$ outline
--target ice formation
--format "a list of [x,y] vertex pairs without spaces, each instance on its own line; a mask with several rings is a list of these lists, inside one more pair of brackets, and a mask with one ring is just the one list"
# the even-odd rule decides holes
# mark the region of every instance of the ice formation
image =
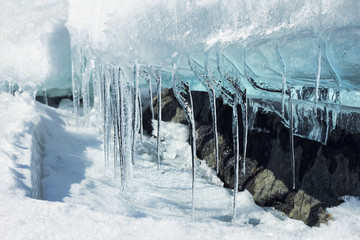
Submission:
[[[96,112],[98,121],[104,134],[104,160],[108,169],[113,168],[115,177],[120,175],[122,189],[126,188],[126,179],[131,177],[135,156],[137,135],[141,132],[140,88],[151,87],[151,77],[157,84],[158,103],[157,162],[160,169],[161,149],[161,87],[172,87],[175,78],[180,79],[181,87],[173,88],[179,100],[184,88],[187,96],[191,96],[190,90],[208,91],[212,112],[218,170],[218,158],[215,97],[220,97],[234,109],[234,123],[237,116],[237,104],[242,108],[244,135],[244,165],[246,156],[246,131],[255,129],[254,122],[258,111],[273,112],[281,117],[291,133],[292,152],[294,135],[327,144],[328,134],[337,126],[349,132],[358,132],[360,128],[359,114],[360,102],[360,2],[343,0],[302,0],[294,2],[279,0],[274,1],[192,0],[119,1],[113,0],[102,1],[98,0],[84,1],[70,0],[68,4],[56,1],[46,12],[35,4],[30,7],[25,4],[20,8],[8,0],[0,4],[2,8],[15,9],[0,17],[0,55],[4,58],[0,65],[0,89],[10,92],[28,90],[42,92],[44,96],[73,95],[75,115],[83,115],[88,119],[93,108]],[[10,14],[20,17],[23,11],[41,11],[39,18],[19,18],[25,24],[13,26]],[[236,165],[235,174],[238,174],[238,123],[234,124]],[[188,111],[191,132],[190,136],[194,138],[193,114]],[[234,207],[236,202],[237,183],[234,185]],[[196,156],[192,153],[193,171]],[[296,162],[292,153],[292,169]],[[183,104],[184,109],[188,109],[189,105]],[[79,112],[82,104],[84,112]],[[25,26],[25,30],[18,27]]]

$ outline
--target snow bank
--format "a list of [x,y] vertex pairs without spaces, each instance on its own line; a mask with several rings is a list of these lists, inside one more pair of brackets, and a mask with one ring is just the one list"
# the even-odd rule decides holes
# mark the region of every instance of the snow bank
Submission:
[[[144,147],[139,147],[136,156],[137,160],[131,187],[123,197],[119,197],[118,186],[110,177],[104,176],[103,155],[102,148],[96,134],[96,127],[76,129],[75,120],[64,102],[65,110],[55,110],[38,104],[27,94],[13,96],[7,93],[0,93],[0,165],[0,214],[1,218],[0,235],[2,239],[160,239],[234,239],[238,238],[265,239],[352,239],[360,237],[360,200],[352,197],[347,197],[344,204],[329,210],[335,220],[318,228],[309,228],[301,222],[290,219],[271,209],[263,209],[255,205],[251,195],[247,191],[239,193],[238,223],[234,226],[231,222],[231,192],[223,188],[212,171],[201,163],[197,177],[196,204],[196,222],[191,222],[189,206],[190,202],[190,184],[191,174],[189,158],[190,151],[187,139],[186,126],[181,126],[171,123],[163,125],[163,145],[164,157],[161,171],[157,171],[157,164],[154,160],[156,146],[154,138],[148,137],[144,140]],[[38,192],[39,166],[43,149],[43,134],[46,141],[44,145],[49,151],[47,167],[46,187],[55,194],[60,195],[55,186],[66,185],[70,186],[65,196],[54,200],[63,202],[40,201],[28,197],[36,197]],[[75,176],[80,179],[68,179]]]
[[0,184],[0,191],[1,195],[16,194],[41,199],[41,184],[42,170],[41,165],[43,154],[43,131],[39,114],[37,112],[36,103],[28,93],[12,95],[8,93],[0,93],[0,142],[1,148],[0,152],[1,170],[0,168],[2,178]]

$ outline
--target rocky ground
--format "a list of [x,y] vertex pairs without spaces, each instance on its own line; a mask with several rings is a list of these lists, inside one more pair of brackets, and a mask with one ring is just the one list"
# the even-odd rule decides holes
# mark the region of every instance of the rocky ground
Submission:
[[[360,196],[360,134],[349,134],[337,127],[330,133],[328,142],[326,146],[314,141],[298,137],[294,138],[296,169],[296,188],[293,188],[289,130],[281,123],[281,119],[275,114],[258,112],[256,116],[256,127],[268,131],[249,131],[245,176],[240,169],[239,178],[239,191],[246,189],[251,192],[256,203],[261,206],[267,207],[271,206],[283,212],[292,218],[301,220],[310,226],[316,226],[331,219],[331,215],[326,212],[326,208],[340,204],[343,195]],[[207,93],[203,92],[193,92],[194,110],[197,130],[196,135],[197,155],[200,159],[204,159],[212,168],[216,167],[213,133],[209,103]],[[220,167],[218,175],[226,187],[232,188],[234,184],[234,159],[232,147],[232,108],[222,103],[221,99],[217,99],[217,109],[220,161]],[[172,90],[165,90],[162,94],[162,120],[187,124],[185,114],[173,94]],[[152,132],[150,108],[144,111],[144,128],[148,133]],[[157,97],[153,100],[155,117],[157,120]],[[242,155],[242,142],[240,142],[240,155]],[[240,137],[243,130],[240,125]],[[244,159],[240,158],[240,167]]]

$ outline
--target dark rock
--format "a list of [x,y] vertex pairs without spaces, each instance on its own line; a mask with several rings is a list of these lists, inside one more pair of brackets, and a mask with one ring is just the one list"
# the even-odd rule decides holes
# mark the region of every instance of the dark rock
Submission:
[[[261,206],[272,206],[293,218],[301,220],[310,226],[316,226],[331,219],[330,215],[325,211],[327,207],[335,206],[341,203],[340,197],[345,195],[360,196],[360,134],[350,134],[338,128],[331,132],[326,146],[304,138],[295,137],[294,142],[295,149],[296,173],[295,189],[292,188],[293,184],[289,129],[284,126],[280,117],[272,113],[265,113],[258,111],[255,117],[254,130],[249,131],[246,164],[246,175],[242,171],[243,162],[242,155],[243,151],[242,141],[240,146],[239,190],[247,190],[252,193],[256,203]],[[224,187],[234,188],[234,161],[232,131],[232,108],[223,104],[222,99],[217,99],[217,109],[220,167],[218,176],[224,183]],[[205,92],[193,92],[194,112],[197,130],[196,134],[197,156],[207,162],[212,168],[216,168],[215,150],[208,96]],[[162,95],[162,121],[172,121],[187,124],[185,115],[173,94],[172,90],[165,90]],[[148,108],[144,113],[144,128],[151,134],[151,114]],[[157,119],[157,97],[154,101],[155,118]],[[241,125],[239,133],[242,137],[243,130]]]

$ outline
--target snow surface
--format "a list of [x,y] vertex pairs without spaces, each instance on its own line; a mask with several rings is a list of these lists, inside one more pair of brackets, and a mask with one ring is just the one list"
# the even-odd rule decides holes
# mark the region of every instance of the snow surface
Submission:
[[71,61],[70,42],[68,30],[65,28],[68,12],[68,5],[67,1],[59,0],[39,0],[35,1],[21,0],[2,0],[0,3],[1,14],[0,15],[0,53],[1,57],[0,66],[0,90],[8,84],[17,84],[24,90],[38,90],[56,88],[71,89]]
[[[305,83],[314,87],[317,73],[319,49],[328,55],[328,61],[321,66],[320,87],[335,84],[330,73],[332,68],[340,77],[345,89],[359,89],[359,1],[336,0],[322,1],[303,0],[299,1],[245,1],[240,4],[231,0],[177,0],[136,1],[96,0],[83,1],[49,0],[1,0],[0,5],[0,151],[0,239],[232,239],[236,238],[269,239],[360,239],[360,200],[353,197],[347,197],[342,205],[329,209],[335,220],[318,228],[309,228],[301,222],[293,220],[272,209],[264,209],[257,207],[248,191],[238,193],[237,223],[231,224],[232,211],[231,206],[232,192],[224,188],[212,170],[199,160],[197,169],[195,199],[195,222],[191,222],[191,179],[190,148],[187,142],[187,127],[163,122],[162,160],[161,169],[157,171],[156,154],[156,138],[145,136],[143,146],[138,143],[132,180],[127,181],[126,191],[121,195],[118,180],[114,178],[112,169],[104,169],[103,144],[93,111],[88,126],[76,128],[77,121],[72,112],[73,102],[63,101],[58,110],[36,103],[31,94],[50,88],[48,95],[66,95],[71,88],[72,56],[75,74],[83,74],[83,61],[94,60],[95,64],[130,65],[137,61],[141,64],[160,66],[168,72],[175,61],[186,74],[190,71],[185,57],[189,56],[203,65],[209,56],[210,64],[218,50],[244,74],[245,48],[247,52],[247,63],[254,72],[255,81],[270,79],[267,83],[281,86],[282,79],[275,46],[279,48],[288,70],[288,81],[300,80],[300,87]],[[359,107],[359,92],[340,92],[342,104]],[[19,88],[28,92],[11,94],[2,92]],[[326,49],[320,49],[319,37],[326,43]],[[224,69],[231,70],[232,65],[224,64]]]
[[[98,128],[92,124],[85,128],[75,128],[76,122],[71,111],[72,102],[68,100],[62,102],[59,109],[54,109],[35,102],[29,94],[13,96],[7,93],[0,93],[0,159],[1,163],[0,184],[0,239],[7,239],[237,239],[242,238],[265,239],[353,239],[360,238],[360,200],[353,197],[346,197],[344,203],[337,207],[328,209],[335,220],[318,228],[311,228],[299,221],[293,220],[272,209],[263,209],[255,205],[251,196],[247,191],[238,193],[237,225],[231,223],[231,208],[232,192],[224,188],[212,170],[203,162],[199,160],[196,179],[195,206],[195,222],[191,222],[191,185],[190,148],[187,142],[188,135],[186,126],[172,123],[163,123],[162,142],[163,155],[161,169],[157,171],[156,154],[156,137],[146,137],[142,146],[138,145],[133,175],[133,179],[129,183],[124,194],[120,196],[118,183],[104,167],[102,143],[99,137]],[[30,198],[32,190],[36,187],[31,180],[34,173],[31,167],[35,155],[42,155],[42,200]]]

